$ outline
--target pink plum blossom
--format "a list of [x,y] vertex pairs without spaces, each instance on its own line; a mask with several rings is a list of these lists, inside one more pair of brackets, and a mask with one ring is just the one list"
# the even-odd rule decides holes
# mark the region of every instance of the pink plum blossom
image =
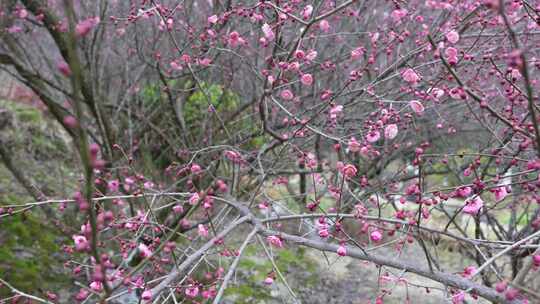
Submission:
[[479,197],[476,197],[472,199],[467,201],[465,206],[463,208],[463,212],[467,214],[474,215],[476,215],[482,208],[484,204],[483,200]]
[[281,239],[281,238],[275,235],[271,235],[267,237],[267,239],[268,243],[278,248],[282,248],[283,247],[283,243]]
[[381,238],[383,237],[380,231],[379,230],[376,230],[372,231],[370,235],[370,239],[374,242],[378,242],[383,239]]
[[290,90],[286,89],[280,92],[282,93],[280,95],[282,99],[287,100],[292,100],[294,98],[294,94]]
[[409,103],[410,106],[415,113],[419,115],[423,113],[425,109],[423,105],[420,101],[416,100],[411,100]]
[[449,43],[454,44],[458,42],[460,37],[458,32],[454,30],[453,30],[449,32],[445,35],[445,36],[448,42],[451,42]]
[[345,246],[344,245],[340,245],[337,249],[337,254],[340,256],[345,256],[347,255],[347,251]]
[[408,68],[402,74],[403,79],[407,82],[411,84],[416,84],[420,80],[420,76],[413,70],[414,69]]
[[398,126],[395,124],[391,124],[386,126],[384,131],[384,135],[386,139],[393,139],[397,136],[398,132]]
[[307,74],[307,73],[302,75],[300,80],[303,85],[310,86],[313,82],[313,78],[311,74]]
[[265,37],[268,41],[270,41],[274,40],[275,36],[275,35],[271,27],[271,26],[266,23],[265,22],[262,26],[262,30]]

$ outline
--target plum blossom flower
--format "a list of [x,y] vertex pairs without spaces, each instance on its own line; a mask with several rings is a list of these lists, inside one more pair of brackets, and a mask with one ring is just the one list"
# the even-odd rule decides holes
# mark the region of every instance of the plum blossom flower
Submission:
[[54,292],[47,291],[46,294],[48,299],[52,301],[56,301],[58,298],[57,294],[53,293]]
[[452,296],[452,304],[460,304],[464,302],[465,298],[465,293],[462,291],[460,291],[460,292]]
[[391,14],[391,16],[394,22],[398,22],[402,20],[401,19],[407,15],[408,11],[405,9],[395,9]]
[[458,32],[454,30],[453,30],[449,32],[445,35],[445,36],[449,43],[454,44],[458,42],[460,37]]
[[198,227],[198,234],[202,237],[208,237],[209,233],[207,228],[202,224],[199,224]]
[[500,281],[502,282],[498,282],[495,286],[495,290],[500,293],[504,292],[507,288],[507,282],[505,281]]
[[407,82],[408,82],[412,84],[416,84],[420,79],[420,77],[413,69],[409,68],[402,73],[402,78]]
[[212,62],[213,61],[209,58],[205,58],[207,57],[201,59],[197,59],[197,63],[202,66],[209,66]]
[[361,47],[359,47],[351,51],[351,59],[356,60],[361,59],[365,52],[365,48]]
[[356,137],[351,137],[348,142],[348,150],[351,152],[359,152],[361,147],[360,141],[359,143],[355,138]]
[[341,105],[336,105],[331,108],[329,112],[330,116],[330,119],[334,120],[338,118],[336,117],[342,112],[343,108],[343,106]]
[[383,239],[381,238],[383,237],[381,232],[379,230],[376,230],[372,231],[370,235],[370,239],[374,242],[378,242]]
[[319,236],[322,238],[327,238],[330,234],[328,229],[327,228],[323,228],[318,231]]
[[458,54],[458,50],[456,48],[452,47],[448,47],[445,51],[445,53],[446,57],[450,58],[451,57],[456,57]]
[[345,246],[344,245],[340,245],[337,249],[337,254],[340,256],[345,256],[347,255],[347,251]]
[[95,291],[99,292],[101,291],[103,287],[101,282],[97,281],[93,281],[90,285],[90,288]]
[[445,93],[444,90],[443,90],[439,88],[434,88],[429,91],[429,92],[435,99],[439,99],[444,96]]
[[117,192],[119,189],[119,182],[116,178],[115,180],[112,180],[107,183],[107,187],[110,192]]
[[446,60],[447,60],[450,65],[454,65],[457,64],[458,60],[457,54],[458,56],[458,51],[456,48],[452,47],[448,47],[445,51]]
[[283,243],[280,237],[279,237],[275,235],[270,235],[272,236],[268,236],[267,239],[268,243],[278,248],[282,248],[283,247]]
[[330,98],[332,96],[333,92],[330,90],[324,90],[321,95],[321,100],[326,100]]
[[229,34],[229,36],[228,43],[233,47],[235,47],[241,44],[244,44],[245,41],[240,35],[237,31],[234,31]]
[[199,293],[199,289],[197,285],[191,284],[187,287],[185,291],[186,296],[188,296],[190,298],[196,298]]
[[376,130],[371,130],[373,131],[368,132],[366,136],[366,140],[371,143],[373,143],[379,140],[380,138],[380,132]]
[[140,253],[141,257],[146,258],[150,257],[152,254],[152,252],[145,244],[141,243],[138,245],[138,249]]
[[385,127],[384,134],[385,138],[390,139],[390,140],[395,138],[397,136],[398,132],[398,126],[395,124],[390,124]]
[[201,169],[200,165],[194,163],[194,164],[191,165],[190,170],[192,174],[198,174],[202,171],[202,167]]
[[262,26],[262,30],[265,37],[268,41],[270,41],[274,40],[275,36],[275,35],[271,27],[271,26],[266,23],[265,22]]
[[305,20],[309,19],[312,14],[313,10],[313,6],[311,5],[306,5],[303,10],[302,13],[303,19]]
[[355,176],[357,174],[357,170],[355,166],[351,164],[343,164],[342,162],[338,162],[337,164],[337,168],[341,174],[347,178],[351,178]]
[[294,97],[294,95],[290,90],[286,89],[282,91],[280,95],[282,99],[287,100],[292,100]]
[[87,35],[100,21],[100,17],[92,17],[79,22],[76,26],[75,29],[75,33],[77,37],[83,37]]
[[506,291],[505,296],[506,300],[511,301],[515,300],[518,296],[519,294],[519,290],[514,288],[511,288]]
[[58,70],[65,76],[67,77],[71,76],[71,70],[69,66],[65,61],[62,60],[58,62],[57,65]]
[[214,286],[212,286],[207,290],[203,290],[202,292],[202,296],[204,299],[208,299],[213,298],[215,297],[217,293]]
[[240,163],[242,159],[241,155],[237,152],[232,150],[226,150],[224,153],[225,157],[230,160],[236,163]]
[[317,51],[313,50],[311,50],[307,53],[306,58],[306,60],[311,61],[312,61],[316,58],[318,54]]
[[172,207],[174,213],[176,214],[180,214],[184,212],[184,210],[182,206],[180,205],[175,205],[174,207],[173,205],[173,209]]
[[142,293],[141,298],[141,299],[145,301],[149,301],[152,300],[152,294],[150,290],[146,290]]
[[311,74],[305,73],[307,74],[303,74],[300,79],[302,84],[308,86],[312,84],[313,82],[313,78]]
[[198,193],[197,192],[193,192],[195,193],[192,193],[189,199],[189,203],[190,205],[194,205],[197,204],[197,203],[200,199],[200,197]]
[[219,19],[217,15],[213,15],[207,18],[208,23],[213,24],[217,23],[218,19]]
[[306,166],[311,169],[313,169],[317,167],[317,159],[315,154],[310,152],[306,154],[305,160]]
[[299,50],[299,49],[294,52],[294,57],[297,59],[301,60],[305,58],[305,52],[303,50]]
[[472,266],[466,266],[462,274],[463,277],[468,278],[469,278],[474,275],[476,271],[476,267]]
[[330,25],[328,21],[326,20],[321,20],[319,24],[319,29],[324,32],[328,32],[330,29]]
[[464,198],[468,197],[472,192],[472,188],[469,186],[465,186],[467,187],[460,187],[457,191],[458,196]]
[[181,64],[176,60],[175,60],[170,63],[171,68],[175,70],[183,70],[183,68]]
[[145,189],[152,189],[156,186],[155,185],[154,183],[150,181],[146,181],[143,186],[144,186]]
[[470,200],[467,201],[465,206],[463,208],[463,212],[467,214],[474,215],[478,214],[478,213],[482,208],[484,204],[483,200],[479,197],[475,197],[474,199]]
[[536,267],[540,266],[540,254],[535,254],[533,257],[533,263]]
[[75,235],[71,238],[73,238],[75,245],[75,246],[76,251],[80,251],[79,252],[88,250],[90,248],[89,243],[85,236],[79,235]]
[[495,188],[493,191],[493,192],[495,195],[496,202],[499,202],[505,199],[505,198],[508,194],[507,188],[504,186],[500,186],[502,187]]
[[419,115],[423,113],[425,109],[423,105],[420,101],[416,100],[411,100],[409,103],[410,106],[415,113]]
[[224,193],[228,191],[228,187],[226,183],[222,180],[217,180],[216,182],[216,186],[217,186],[219,191],[223,193]]
[[90,292],[87,290],[83,288],[84,289],[80,289],[78,293],[77,293],[75,297],[77,301],[83,301],[89,296]]

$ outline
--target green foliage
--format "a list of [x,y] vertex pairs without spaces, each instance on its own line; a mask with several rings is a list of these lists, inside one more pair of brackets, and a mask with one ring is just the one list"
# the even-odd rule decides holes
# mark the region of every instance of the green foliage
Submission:
[[7,101],[0,100],[0,108],[7,108],[11,114],[13,118],[9,127],[8,125],[4,131],[3,137],[9,140],[8,142],[11,148],[15,150],[21,149],[31,154],[38,159],[44,158],[59,157],[65,158],[65,155],[68,151],[68,144],[63,135],[63,130],[57,123],[43,115],[41,111],[34,107]]
[[[35,107],[13,102],[0,100],[0,108],[6,109],[9,114],[7,124],[0,135],[7,145],[14,163],[35,183],[38,188],[48,193],[63,193],[70,190],[71,186],[77,182],[67,179],[61,183],[57,174],[67,175],[72,173],[71,158],[67,157],[70,144],[66,133],[58,123]],[[60,243],[63,237],[42,216],[38,207],[23,215],[19,214],[8,217],[0,218],[0,271],[2,278],[20,290],[39,294],[38,290],[57,289],[63,282],[67,283],[67,277],[59,272],[63,268],[61,262],[57,255],[61,253]],[[0,162],[0,206],[7,204],[20,204],[33,200],[17,182],[10,171]],[[0,299],[8,295],[8,291],[4,288],[0,288]]]
[[184,108],[186,121],[188,125],[194,124],[202,119],[208,113],[208,109],[210,105],[217,111],[220,113],[224,113],[235,110],[239,103],[239,97],[229,90],[225,90],[222,86],[214,84],[208,84],[203,82],[201,85],[202,90],[198,90],[190,96]]
[[[272,289],[262,283],[269,273],[274,270],[272,263],[265,255],[261,256],[260,247],[253,245],[246,247],[242,258],[239,263],[238,269],[242,284],[228,287],[225,294],[234,299],[235,303],[249,303],[254,301],[258,303],[272,298],[270,291]],[[273,250],[274,261],[279,269],[285,277],[298,271],[302,271],[311,274],[303,278],[301,283],[303,286],[317,283],[317,277],[315,273],[316,269],[316,262],[312,260],[307,256],[304,248],[300,248],[292,249],[285,248]],[[275,278],[275,284],[279,284],[279,279]]]
[[[67,282],[67,278],[57,272],[62,268],[58,258],[54,258],[54,254],[60,252],[60,248],[57,243],[57,238],[59,237],[56,233],[40,223],[38,218],[30,215],[15,215],[10,217],[5,218],[0,221],[0,254],[0,268],[4,279],[9,282],[17,288],[29,292],[35,292],[37,287],[43,290]],[[7,296],[7,290],[0,288],[0,296]]]
[[15,106],[11,107],[13,108],[15,115],[21,122],[25,123],[29,123],[35,125],[40,125],[38,124],[42,121],[42,117],[41,114],[38,109],[24,106]]

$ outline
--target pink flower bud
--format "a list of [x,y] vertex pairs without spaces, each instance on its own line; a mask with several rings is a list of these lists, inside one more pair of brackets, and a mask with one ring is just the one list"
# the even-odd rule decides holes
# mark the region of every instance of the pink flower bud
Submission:
[[344,245],[340,245],[337,249],[337,254],[340,256],[345,256],[347,255],[347,251]]
[[312,84],[313,82],[313,78],[311,74],[303,74],[301,77],[301,83],[304,85],[308,86]]
[[184,210],[182,206],[180,205],[175,205],[174,207],[173,205],[173,209],[172,207],[174,213],[176,214],[180,214],[184,212]]
[[381,238],[383,237],[380,231],[378,230],[376,230],[372,232],[371,231],[370,238],[373,242],[378,242],[383,239]]
[[65,76],[67,77],[71,76],[71,70],[69,66],[66,62],[62,60],[57,63],[57,67],[60,72]]
[[151,301],[152,299],[152,294],[150,290],[146,290],[142,293],[141,298],[142,300],[147,301]]
[[534,265],[538,267],[539,265],[540,267],[540,254],[537,254],[533,256],[533,261]]
[[198,296],[199,290],[198,286],[194,285],[190,285],[187,289],[186,287],[185,294],[190,298],[194,298]]
[[290,90],[286,89],[287,90],[283,90],[280,95],[282,99],[287,100],[292,100],[294,97],[293,93]]
[[273,235],[269,236],[267,238],[268,243],[278,248],[282,248],[283,247],[283,243],[281,239],[277,236]]
[[87,251],[90,247],[88,240],[87,241],[86,237],[79,235],[75,235],[71,238],[73,238],[75,245],[75,249],[80,252],[85,251]]
[[495,290],[499,293],[501,293],[505,291],[507,287],[507,282],[505,281],[500,281],[502,282],[498,282],[495,286]]
[[66,126],[70,128],[74,128],[78,125],[77,120],[74,116],[68,115],[63,118],[63,121]]

